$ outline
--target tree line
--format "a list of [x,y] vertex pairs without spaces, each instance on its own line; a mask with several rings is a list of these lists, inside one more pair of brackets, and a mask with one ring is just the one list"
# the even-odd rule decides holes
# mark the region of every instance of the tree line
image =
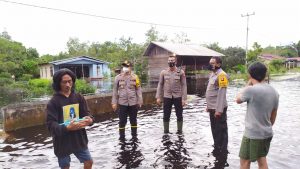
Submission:
[[[135,72],[143,79],[147,78],[147,74],[145,69],[147,66],[147,59],[143,57],[143,53],[148,45],[152,41],[161,41],[159,42],[171,41],[177,43],[189,43],[190,41],[186,33],[182,32],[174,35],[176,36],[172,39],[168,39],[168,37],[159,33],[155,27],[151,27],[145,34],[145,41],[142,43],[134,43],[131,37],[126,38],[122,37],[116,42],[106,41],[102,43],[98,42],[82,42],[77,38],[70,38],[67,43],[67,51],[54,55],[46,55],[40,56],[37,50],[31,47],[27,48],[20,42],[13,41],[9,34],[5,31],[0,34],[0,79],[0,83],[6,82],[3,78],[10,78],[14,76],[16,80],[21,80],[25,81],[34,78],[39,78],[39,64],[46,63],[56,60],[85,55],[105,61],[110,62],[110,68],[113,70],[120,67],[120,63],[126,59],[134,63]],[[241,65],[245,65],[245,50],[242,48],[237,46],[224,48],[220,47],[218,43],[214,43],[210,44],[204,44],[204,46],[224,54],[224,69],[235,72],[241,70]],[[252,49],[248,51],[247,61],[257,60],[258,55],[265,53],[277,55],[285,57],[295,57],[300,56],[300,40],[296,43],[291,43],[290,45],[280,46],[268,46],[263,48],[256,42],[253,44]]]

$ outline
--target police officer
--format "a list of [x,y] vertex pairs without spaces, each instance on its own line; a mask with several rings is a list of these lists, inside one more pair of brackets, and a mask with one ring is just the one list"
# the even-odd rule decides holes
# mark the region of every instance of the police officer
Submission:
[[169,56],[168,61],[169,68],[165,70],[161,71],[159,79],[159,81],[156,94],[157,104],[160,105],[163,98],[164,105],[163,103],[163,113],[164,133],[168,133],[169,131],[169,124],[172,106],[174,103],[177,119],[177,125],[178,133],[182,133],[183,119],[182,113],[183,111],[183,107],[186,103],[187,98],[187,94],[186,77],[184,71],[176,67],[176,55],[173,55]]
[[129,115],[130,120],[132,137],[136,137],[137,135],[137,116],[138,108],[142,106],[143,102],[142,96],[142,92],[139,77],[131,72],[132,66],[132,65],[129,61],[125,61],[122,65],[122,70],[121,74],[117,75],[115,78],[113,89],[112,102],[112,107],[114,111],[116,111],[118,106],[119,106],[119,112],[118,110],[119,120],[119,130],[120,138],[121,140],[125,139],[125,127],[127,122],[127,118]]
[[213,152],[218,153],[222,151],[227,152],[228,137],[227,120],[227,106],[226,93],[228,85],[228,76],[221,68],[222,61],[220,57],[212,57],[209,62],[209,69],[211,72],[208,83],[206,93],[207,108],[207,112],[209,112],[210,116],[211,129],[214,141],[214,148],[215,148]]

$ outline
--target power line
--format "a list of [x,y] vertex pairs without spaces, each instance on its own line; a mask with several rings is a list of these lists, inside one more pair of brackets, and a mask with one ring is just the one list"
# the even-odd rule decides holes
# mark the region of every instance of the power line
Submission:
[[1,0],[0,1],[7,3],[15,4],[25,6],[37,8],[49,10],[62,12],[74,14],[86,16],[99,18],[113,20],[121,21],[126,22],[141,24],[151,25],[169,27],[179,28],[190,29],[208,29],[206,28],[195,27],[189,26],[176,25],[166,24],[162,24],[158,23],[150,22],[135,20],[118,18],[105,16],[80,12],[67,10],[63,9],[54,8],[43,6],[36,5],[24,3],[17,2],[13,1]]

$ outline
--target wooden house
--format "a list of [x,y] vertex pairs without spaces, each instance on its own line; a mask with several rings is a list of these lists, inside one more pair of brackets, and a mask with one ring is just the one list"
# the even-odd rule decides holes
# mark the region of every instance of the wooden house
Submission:
[[150,82],[157,82],[161,71],[168,68],[167,60],[170,55],[176,55],[177,59],[177,67],[180,67],[186,72],[205,69],[208,64],[211,57],[216,56],[222,57],[224,55],[215,51],[199,45],[185,44],[168,43],[162,42],[151,42],[146,49],[144,53],[144,56],[148,57],[148,74]]

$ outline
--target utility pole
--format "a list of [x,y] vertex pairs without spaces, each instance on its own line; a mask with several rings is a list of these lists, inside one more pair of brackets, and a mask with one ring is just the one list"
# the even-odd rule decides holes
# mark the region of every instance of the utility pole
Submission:
[[249,24],[249,17],[253,15],[255,15],[254,11],[252,14],[248,14],[248,13],[244,15],[243,14],[240,16],[245,17],[247,17],[247,26],[246,41],[246,48],[245,46],[246,50],[245,63],[246,69],[247,67],[247,61],[248,47],[248,38]]

